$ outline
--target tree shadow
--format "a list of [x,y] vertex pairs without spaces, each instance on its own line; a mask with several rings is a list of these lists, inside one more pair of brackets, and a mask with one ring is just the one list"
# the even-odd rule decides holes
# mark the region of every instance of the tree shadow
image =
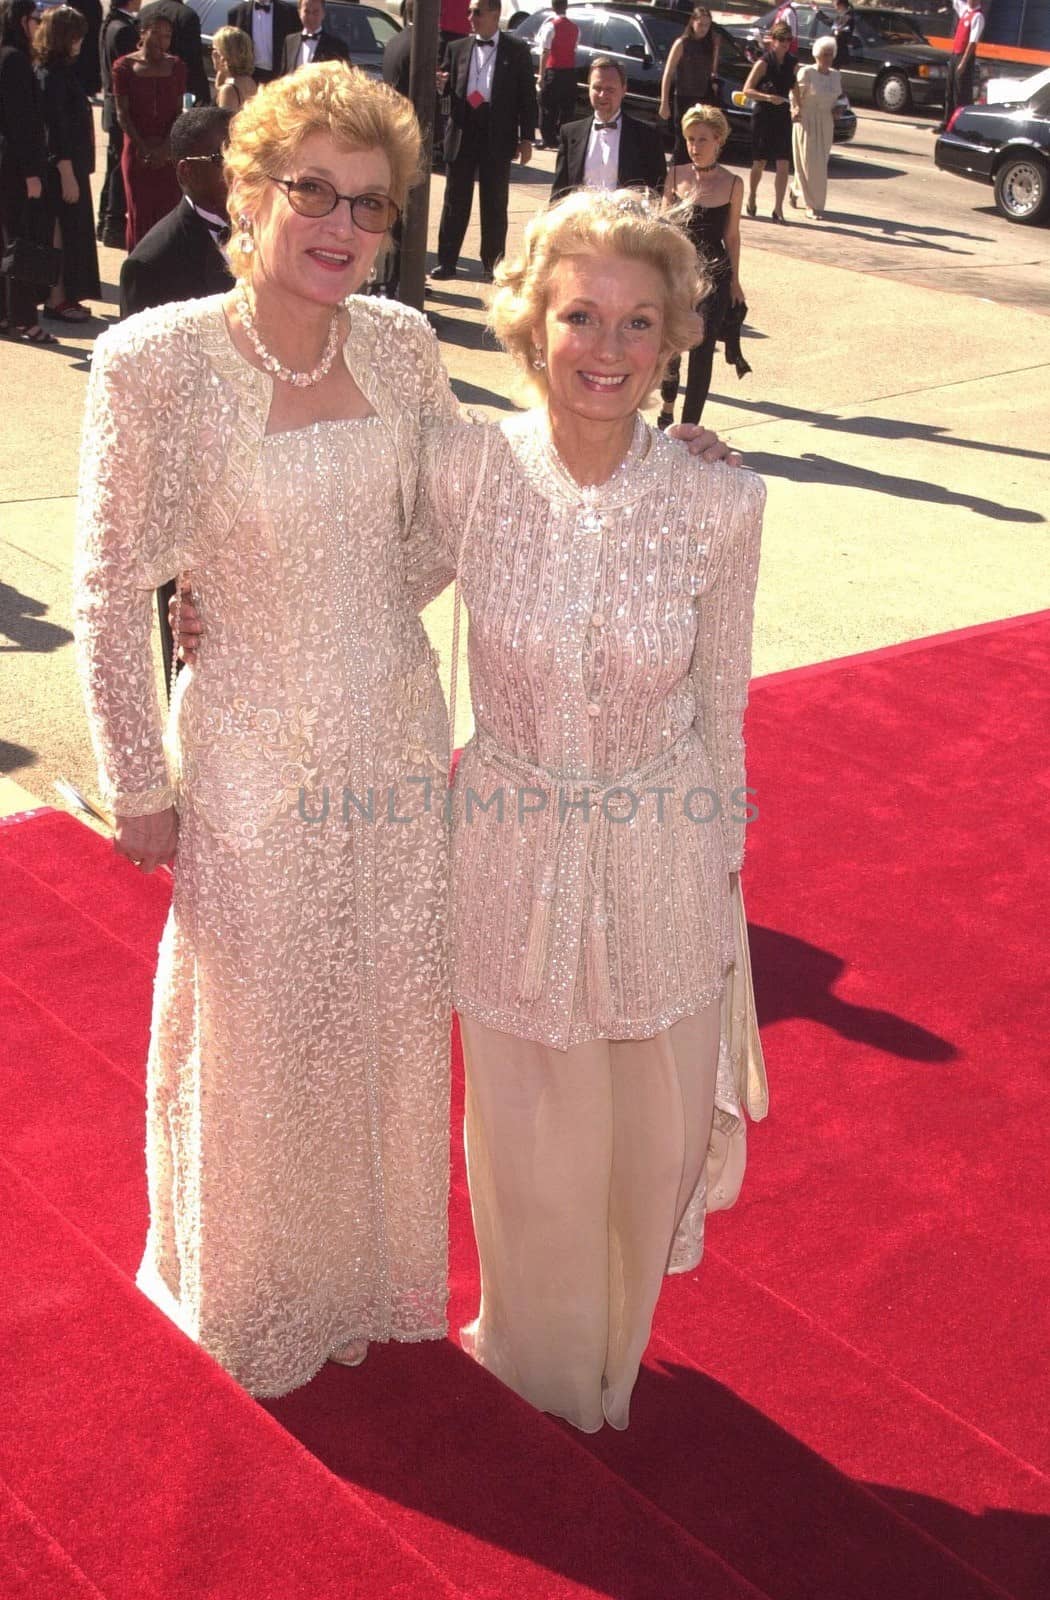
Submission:
[[1050,460],[1050,452],[1026,449],[1003,444],[995,444],[954,436],[944,425],[914,422],[896,418],[869,416],[844,418],[829,412],[820,412],[771,401],[733,400],[732,404],[739,409],[755,413],[763,417],[776,417],[783,420],[803,422],[817,428],[891,440],[903,440],[943,444],[963,449],[1040,461]]
[[48,610],[47,605],[0,581],[0,635],[5,636],[9,643],[0,643],[0,652],[27,651],[35,653],[49,653],[70,642],[74,636],[69,630],[50,622],[40,620]]
[[[328,1365],[311,1385],[265,1405],[266,1410],[338,1477],[409,1514],[393,1523],[422,1553],[447,1564],[449,1528],[618,1600],[695,1600],[699,1594],[742,1600],[748,1583],[778,1600],[888,1600],[991,1600],[984,1576],[1008,1589],[1013,1600],[1044,1600],[1038,1553],[1050,1519],[1007,1511],[976,1517],[949,1502],[854,1480],[730,1390],[692,1366],[661,1363],[644,1367],[634,1397],[630,1430],[586,1436],[533,1410],[449,1343],[374,1347],[364,1367],[352,1374]],[[911,1458],[899,1462],[902,1482],[915,1477]],[[469,1590],[470,1574],[457,1565],[456,1574]],[[829,1387],[828,1405],[847,1404]],[[516,1591],[510,1571],[504,1593]],[[895,1391],[886,1405],[903,1403]]]
[[1036,511],[1020,507],[1011,507],[977,495],[954,491],[942,484],[897,475],[885,474],[808,452],[793,457],[761,452],[748,452],[748,467],[761,474],[783,478],[793,482],[833,484],[903,499],[966,509],[995,521],[1029,524],[1044,523],[1046,519]]
[[842,1037],[905,1060],[942,1063],[958,1059],[960,1053],[950,1041],[895,1013],[846,1001],[834,993],[834,987],[848,969],[845,959],[786,932],[748,923],[759,1020],[763,1026],[791,1019],[805,1018],[822,1025]]

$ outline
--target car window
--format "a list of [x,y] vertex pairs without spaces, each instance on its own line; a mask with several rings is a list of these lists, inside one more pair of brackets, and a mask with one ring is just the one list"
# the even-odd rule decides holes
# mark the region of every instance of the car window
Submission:
[[636,55],[639,49],[645,51],[645,38],[638,24],[631,18],[616,16],[607,16],[604,21],[601,36],[602,48],[612,54],[629,54],[629,47],[633,47]]
[[552,13],[545,11],[537,11],[523,18],[515,25],[513,30],[517,35],[530,40],[534,37],[543,24]]
[[573,13],[573,18],[579,29],[579,35],[578,46],[585,48],[592,48],[596,45],[598,34],[598,20],[593,17],[579,17]]
[[[896,13],[876,13],[863,18],[863,29],[868,34],[869,42],[879,42],[883,44],[894,44],[913,45],[926,43],[925,37],[911,22],[907,17]],[[861,18],[856,19],[859,27]]]
[[193,7],[200,19],[202,36],[212,37],[226,22],[226,18],[230,7],[226,0],[198,0]]
[[[385,43],[397,30],[386,15],[358,5],[336,5],[328,5],[325,14],[325,26],[334,33],[356,54],[379,56]],[[383,22],[387,24],[389,31],[380,33]]]
[[662,16],[646,16],[645,23],[655,48],[662,59],[666,58],[674,42],[683,35],[686,17],[680,21]]
[[1028,101],[1028,108],[1034,115],[1042,117],[1050,117],[1050,85],[1045,85]]

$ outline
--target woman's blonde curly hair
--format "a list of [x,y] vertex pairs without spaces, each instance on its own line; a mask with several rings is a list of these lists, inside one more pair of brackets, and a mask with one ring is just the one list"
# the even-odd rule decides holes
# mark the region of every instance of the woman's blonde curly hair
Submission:
[[[272,190],[270,179],[287,177],[302,141],[315,132],[326,133],[342,149],[383,151],[391,168],[390,196],[402,208],[408,191],[418,177],[421,145],[417,120],[409,102],[389,86],[341,62],[333,61],[303,67],[266,85],[242,107],[231,122],[225,164],[229,195],[229,213],[236,229],[242,214],[251,219]],[[256,256],[238,250],[235,238],[230,253],[232,271],[239,277],[250,279]]]
[[489,309],[489,328],[515,362],[525,386],[542,399],[547,395],[546,376],[533,365],[535,333],[545,317],[550,283],[560,261],[573,256],[612,256],[647,264],[658,272],[664,284],[663,347],[653,383],[658,384],[667,361],[697,344],[702,336],[702,322],[695,309],[708,290],[709,280],[681,220],[686,208],[671,208],[654,203],[645,192],[631,190],[603,191],[575,190],[530,220],[525,230],[521,254],[512,261],[504,260],[495,270],[496,289]]

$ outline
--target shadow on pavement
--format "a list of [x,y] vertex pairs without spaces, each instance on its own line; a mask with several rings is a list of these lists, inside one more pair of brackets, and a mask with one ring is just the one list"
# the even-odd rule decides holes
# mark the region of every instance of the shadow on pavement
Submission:
[[965,508],[996,521],[1026,523],[1045,523],[1045,518],[1040,513],[1026,508],[1009,506],[961,491],[957,492],[939,483],[882,473],[808,452],[795,456],[758,452],[747,452],[747,466],[758,473],[803,483],[825,483],[888,495],[892,497]]
[[943,444],[974,451],[1041,461],[1050,461],[1050,453],[953,436],[943,425],[915,423],[901,419],[872,416],[846,418],[771,401],[753,401],[717,396],[738,409],[759,414],[764,417],[805,423],[817,428],[891,440],[902,440]]
[[39,759],[38,753],[28,748],[0,738],[0,773],[10,773],[35,764]]
[[0,652],[23,650],[38,653],[46,653],[59,649],[74,637],[69,630],[47,621],[40,620],[49,609],[46,604],[19,591],[6,583],[0,582],[0,635],[9,642],[0,642]]

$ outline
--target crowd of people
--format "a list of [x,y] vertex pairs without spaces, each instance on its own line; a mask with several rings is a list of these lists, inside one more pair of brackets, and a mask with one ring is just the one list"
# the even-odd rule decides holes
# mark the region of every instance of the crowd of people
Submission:
[[[181,0],[112,0],[103,18],[99,0],[41,10],[35,0],[0,0],[0,212],[6,255],[19,248],[3,279],[1,327],[40,345],[56,340],[46,321],[87,322],[100,291],[90,209],[90,180],[96,164],[89,94],[101,90],[105,153],[94,238],[132,253],[184,200],[190,154],[175,155],[172,134],[185,104],[238,113],[265,83],[318,62],[348,60],[347,46],[325,23],[325,0],[236,4],[212,40],[213,86],[205,72],[199,16]],[[695,241],[713,270],[717,296],[705,309],[706,346],[740,316],[738,186],[724,196],[725,168],[697,168],[698,143],[727,141],[719,67],[719,33],[708,5],[694,5],[668,54],[660,88],[659,117],[674,131],[670,165],[659,128],[622,110],[627,83],[621,59],[592,56],[588,81],[593,117],[576,117],[578,29],[565,0],[552,0],[551,16],[538,33],[536,67],[525,40],[500,29],[500,0],[443,0],[435,160],[447,177],[432,280],[454,278],[477,191],[482,275],[489,283],[506,248],[510,167],[531,161],[534,140],[556,152],[552,199],[575,187],[645,187],[657,198],[688,199]],[[785,201],[819,223],[825,212],[835,113],[857,23],[851,0],[836,0],[832,32],[812,43],[813,65],[799,66],[797,7],[789,0],[779,9],[741,91],[751,105],[752,162],[742,210],[756,218],[763,173],[774,168],[772,222],[783,224]],[[972,91],[974,54],[983,29],[983,0],[952,0],[957,20],[945,116]],[[407,95],[413,0],[403,0],[405,27],[384,68],[385,80]],[[710,380],[706,347],[685,402],[687,419],[698,420]],[[377,288],[397,293],[399,233],[396,229]],[[211,260],[201,288],[217,276]]]

